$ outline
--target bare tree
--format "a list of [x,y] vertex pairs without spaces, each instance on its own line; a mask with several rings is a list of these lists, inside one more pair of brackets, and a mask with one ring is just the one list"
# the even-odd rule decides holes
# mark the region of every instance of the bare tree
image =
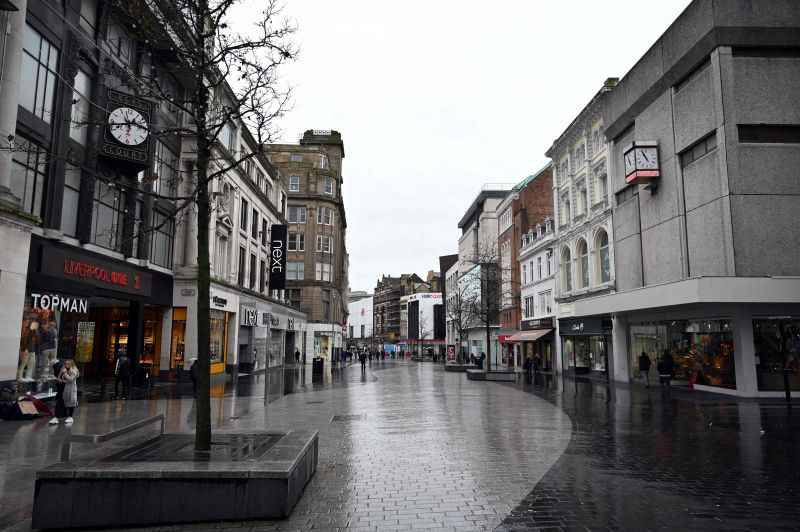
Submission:
[[447,292],[447,300],[445,304],[446,319],[454,324],[458,336],[459,348],[457,354],[457,361],[462,364],[464,360],[461,344],[467,336],[467,332],[474,320],[473,314],[474,306],[473,304],[475,296],[473,287],[467,282],[458,280],[452,291]]
[[[155,98],[175,108],[182,116],[181,121],[149,131],[156,137],[180,136],[184,142],[184,153],[189,140],[194,157],[192,172],[182,176],[184,193],[176,194],[178,187],[172,187],[168,199],[177,202],[177,210],[192,209],[197,216],[198,310],[198,391],[195,448],[200,451],[209,451],[211,443],[210,398],[210,278],[209,235],[212,207],[210,184],[216,179],[243,166],[251,159],[265,156],[262,145],[273,140],[277,132],[274,121],[286,111],[290,95],[289,89],[282,87],[278,75],[279,66],[295,58],[296,52],[291,39],[296,27],[282,15],[282,6],[275,0],[261,1],[258,13],[249,13],[250,27],[233,29],[232,21],[244,6],[243,0],[115,0],[113,15],[128,21],[137,42],[145,44],[163,60],[171,63],[174,67],[130,79],[126,84],[137,88],[139,94]],[[244,125],[253,137],[256,150],[232,149],[225,137],[239,124]]]

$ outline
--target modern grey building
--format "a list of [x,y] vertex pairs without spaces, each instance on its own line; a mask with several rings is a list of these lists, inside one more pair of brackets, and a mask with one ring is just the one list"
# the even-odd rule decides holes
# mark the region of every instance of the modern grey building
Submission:
[[[800,3],[794,0],[696,0],[688,7],[608,95],[603,118],[609,149],[611,190],[614,195],[613,216],[615,292],[574,301],[574,316],[587,318],[610,314],[613,320],[613,360],[609,360],[613,380],[628,381],[638,376],[638,358],[643,352],[655,362],[667,351],[676,361],[676,380],[693,383],[697,388],[743,396],[782,395],[786,367],[791,388],[799,391],[800,323],[800,159]],[[656,143],[659,178],[652,178],[653,150],[625,157],[633,143]]]

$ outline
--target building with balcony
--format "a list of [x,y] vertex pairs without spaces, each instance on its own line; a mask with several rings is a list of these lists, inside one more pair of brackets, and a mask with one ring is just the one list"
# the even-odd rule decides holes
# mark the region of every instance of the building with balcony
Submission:
[[288,194],[287,213],[288,224],[287,299],[304,311],[308,316],[307,337],[304,351],[309,355],[332,359],[344,346],[349,287],[348,276],[349,261],[346,244],[346,218],[343,197],[342,165],[345,154],[341,133],[329,130],[306,130],[298,144],[277,144],[265,146],[270,160],[278,170]]
[[557,279],[554,297],[558,303],[559,317],[560,353],[556,361],[569,374],[591,375],[606,379],[611,338],[606,326],[610,321],[606,316],[589,325],[582,322],[582,329],[568,318],[574,314],[575,302],[584,298],[613,291],[615,276],[614,270],[613,233],[607,145],[604,134],[603,110],[617,82],[617,78],[609,78],[563,133],[555,141],[546,154],[551,159],[554,170],[553,189],[554,220],[556,233],[555,258]]

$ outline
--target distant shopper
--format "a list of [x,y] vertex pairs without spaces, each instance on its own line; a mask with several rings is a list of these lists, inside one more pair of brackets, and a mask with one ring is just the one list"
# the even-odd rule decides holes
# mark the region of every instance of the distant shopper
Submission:
[[75,419],[73,419],[74,411],[78,404],[77,391],[77,380],[79,376],[79,372],[72,359],[68,359],[64,362],[64,366],[61,370],[58,380],[64,384],[63,401],[65,408],[66,419],[64,420],[64,424],[71,425]]
[[190,367],[190,377],[192,382],[193,388],[193,397],[197,399],[197,386],[199,374],[199,369],[198,362],[197,358],[194,358]]
[[674,375],[674,361],[669,351],[665,350],[660,361],[659,362],[657,367],[659,374],[660,385],[669,392],[671,385],[671,381]]
[[296,348],[294,356],[295,356],[295,363],[298,364],[299,364],[301,356],[299,349]]
[[122,399],[128,399],[130,390],[131,370],[130,360],[123,351],[117,359],[114,372],[115,377],[114,392],[115,398],[119,398],[119,385],[121,381],[123,390],[122,395]]
[[302,354],[302,365],[305,366],[306,364],[306,354],[304,351]]
[[529,354],[526,358],[523,364],[523,367],[525,371],[526,379],[526,383],[531,384],[532,383],[533,369],[534,362],[532,356]]
[[360,352],[359,359],[361,366],[362,371],[365,371],[366,365],[367,356],[364,352]]
[[649,377],[651,365],[651,361],[647,353],[643,351],[640,355],[638,360],[639,370],[639,377],[646,382],[646,387],[650,388],[649,387]]

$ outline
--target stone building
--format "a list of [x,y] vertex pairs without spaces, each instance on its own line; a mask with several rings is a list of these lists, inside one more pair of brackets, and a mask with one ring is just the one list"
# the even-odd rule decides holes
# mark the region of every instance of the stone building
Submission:
[[428,285],[416,274],[402,274],[396,277],[383,275],[377,282],[373,297],[374,304],[375,336],[377,344],[388,344],[395,345],[400,340],[401,334],[401,297],[410,294],[430,291]]
[[345,153],[340,132],[328,130],[306,130],[298,144],[278,144],[265,146],[271,162],[279,171],[288,193],[287,217],[288,221],[287,299],[304,311],[308,315],[306,354],[330,359],[343,348],[347,315],[349,283],[348,278],[349,261],[346,244],[346,217],[343,196],[342,164]]
[[614,269],[613,234],[607,148],[604,132],[603,111],[617,82],[617,78],[609,78],[563,133],[555,141],[546,154],[551,159],[554,171],[553,190],[554,217],[557,241],[555,248],[558,280],[555,297],[558,304],[559,325],[558,329],[560,353],[556,361],[568,374],[582,374],[607,379],[609,352],[611,343],[610,316],[599,317],[590,324],[573,322],[575,302],[584,298],[613,291],[615,278]]
[[709,391],[747,396],[776,396],[784,394],[784,367],[792,390],[800,389],[800,232],[800,183],[797,176],[800,146],[800,4],[791,0],[754,0],[748,1],[694,0],[608,95],[602,113],[609,146],[610,171],[608,185],[614,198],[613,231],[616,291],[573,302],[574,325],[610,314],[613,320],[613,379],[625,382],[638,376],[638,357],[643,353],[654,361],[668,353],[676,362],[676,380]]

